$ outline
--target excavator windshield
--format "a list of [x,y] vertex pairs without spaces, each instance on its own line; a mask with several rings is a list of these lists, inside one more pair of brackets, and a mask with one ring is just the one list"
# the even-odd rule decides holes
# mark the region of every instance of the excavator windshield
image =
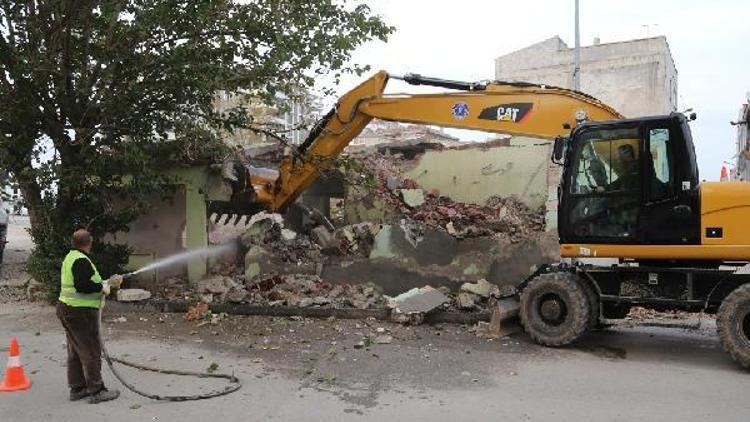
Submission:
[[606,128],[592,129],[581,133],[578,140],[581,146],[573,160],[574,178],[571,188],[571,193],[584,194],[582,193],[638,189],[639,185],[638,181],[640,153],[638,127],[612,129]]

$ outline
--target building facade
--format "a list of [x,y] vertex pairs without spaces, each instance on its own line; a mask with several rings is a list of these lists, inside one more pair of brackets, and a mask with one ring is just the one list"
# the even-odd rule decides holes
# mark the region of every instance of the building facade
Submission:
[[[582,91],[603,101],[628,117],[664,114],[677,110],[677,71],[665,36],[601,44],[596,39],[593,45],[581,47],[580,81]],[[495,59],[495,79],[500,80],[525,81],[567,88],[573,88],[574,48],[569,47],[558,35]]]

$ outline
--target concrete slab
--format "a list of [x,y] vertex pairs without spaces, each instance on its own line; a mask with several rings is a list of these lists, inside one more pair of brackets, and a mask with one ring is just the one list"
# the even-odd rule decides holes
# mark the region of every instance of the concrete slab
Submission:
[[394,298],[393,301],[395,309],[402,313],[408,314],[413,312],[426,313],[436,308],[449,301],[450,299],[440,291],[429,286],[412,289]]
[[129,302],[146,300],[151,297],[151,293],[143,289],[119,289],[117,292],[117,300],[121,302]]

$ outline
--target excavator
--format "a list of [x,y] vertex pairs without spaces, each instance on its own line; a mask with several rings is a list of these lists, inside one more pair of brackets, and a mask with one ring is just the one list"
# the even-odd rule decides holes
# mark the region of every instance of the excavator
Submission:
[[[465,129],[554,140],[551,160],[564,168],[558,191],[558,228],[562,261],[539,268],[518,286],[519,314],[523,328],[536,343],[552,347],[568,345],[609,319],[624,318],[633,305],[662,310],[683,310],[717,314],[717,329],[723,347],[742,366],[750,369],[750,183],[700,182],[689,123],[696,114],[678,113],[649,117],[627,118],[595,98],[578,91],[524,82],[465,82],[425,77],[416,74],[394,75],[381,71],[342,96],[333,108],[315,124],[306,140],[283,159],[277,171],[243,165],[244,175],[234,183],[231,202],[209,204],[210,212],[251,214],[262,210],[276,212],[286,210],[373,119]],[[390,79],[445,89],[433,94],[384,94],[386,85]]]

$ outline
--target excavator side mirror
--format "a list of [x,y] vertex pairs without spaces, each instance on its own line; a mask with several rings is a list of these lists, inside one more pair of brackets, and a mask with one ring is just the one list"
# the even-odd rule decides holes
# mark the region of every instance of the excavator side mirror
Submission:
[[566,144],[567,138],[561,136],[555,137],[553,148],[552,161],[557,164],[561,164],[565,153]]

